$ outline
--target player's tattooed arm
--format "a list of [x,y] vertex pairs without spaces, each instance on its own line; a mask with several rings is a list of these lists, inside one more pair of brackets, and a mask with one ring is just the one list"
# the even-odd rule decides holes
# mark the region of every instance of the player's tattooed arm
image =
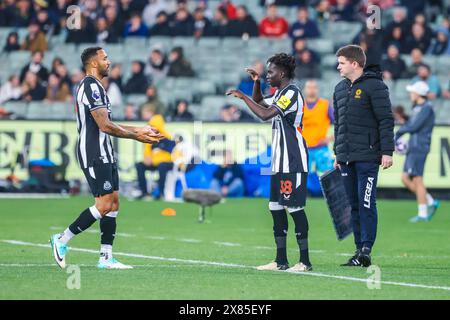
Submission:
[[160,133],[156,132],[149,126],[145,126],[141,128],[135,127],[131,127],[134,129],[129,130],[121,126],[116,124],[109,119],[108,115],[108,111],[104,108],[100,108],[91,112],[92,115],[100,130],[107,134],[117,137],[137,140],[144,143],[148,143],[153,144],[164,138]]
[[254,82],[252,94],[252,99],[256,102],[264,107],[268,108],[269,106],[264,102],[264,98],[262,94],[261,87],[260,77],[258,73],[254,70],[250,68],[246,68],[245,70],[250,76]]
[[278,110],[271,106],[266,107],[266,106],[259,104],[238,90],[230,90],[225,94],[230,95],[232,95],[238,98],[243,100],[254,114],[259,118],[264,121],[266,121],[274,117],[278,114]]

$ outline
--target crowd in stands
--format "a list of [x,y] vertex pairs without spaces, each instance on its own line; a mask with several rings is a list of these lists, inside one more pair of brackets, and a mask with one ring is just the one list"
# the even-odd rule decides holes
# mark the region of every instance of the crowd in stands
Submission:
[[[214,1],[200,0],[10,0],[0,0],[0,27],[28,28],[28,32],[23,39],[13,30],[2,45],[4,55],[19,50],[30,51],[31,61],[23,67],[20,73],[1,80],[0,103],[12,100],[62,102],[72,101],[76,86],[83,77],[83,70],[68,70],[63,57],[55,58],[50,66],[43,65],[43,59],[49,47],[49,39],[54,36],[63,36],[66,43],[95,43],[101,45],[107,43],[119,43],[130,37],[150,38],[156,36],[187,37],[238,37],[244,39],[255,37],[286,38],[292,40],[292,52],[297,60],[296,79],[322,78],[321,55],[308,45],[308,40],[322,37],[319,24],[338,21],[363,22],[368,4],[376,4],[384,10],[392,9],[392,21],[381,29],[369,29],[364,26],[352,41],[365,49],[369,64],[380,64],[386,80],[410,79],[414,81],[425,80],[430,88],[429,99],[450,99],[449,83],[443,83],[423,57],[450,55],[450,29],[449,8],[443,0],[415,1],[395,0],[264,0],[258,1],[267,13],[259,22],[244,4],[236,4],[231,0]],[[159,80],[169,77],[198,77],[182,46],[175,46],[167,53],[163,47],[153,46],[150,50],[147,61],[132,61],[131,74],[127,79],[123,79],[122,67],[119,63],[112,66],[109,78],[104,82],[113,105],[125,106],[123,95],[140,94],[147,96],[147,102],[140,105],[126,105],[125,119],[142,119],[143,109],[150,107],[173,121],[190,121],[195,117],[189,110],[190,100],[180,101],[169,107],[159,100],[156,85]],[[221,121],[253,121],[253,117],[231,105],[225,105],[221,112]],[[66,27],[71,21],[66,8],[74,4],[81,8],[81,30]],[[278,13],[279,6],[299,6],[295,21],[289,21]],[[251,94],[252,82],[245,76],[237,86],[246,94]],[[255,66],[263,76],[265,67],[262,61],[256,61]],[[263,82],[263,90],[268,93],[268,85]],[[411,56],[410,61],[405,61],[404,55]]]

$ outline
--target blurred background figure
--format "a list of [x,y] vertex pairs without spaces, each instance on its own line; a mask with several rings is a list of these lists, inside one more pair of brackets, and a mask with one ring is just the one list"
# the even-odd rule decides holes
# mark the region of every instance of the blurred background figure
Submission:
[[250,114],[243,110],[242,110],[237,106],[233,104],[227,104],[222,107],[222,109],[220,115],[220,121],[225,122],[254,122],[256,121]]
[[214,172],[213,179],[211,183],[211,189],[219,193],[224,197],[243,197],[245,193],[244,178],[243,172],[241,166],[234,161],[230,150],[225,151],[223,162],[221,166]]
[[176,109],[174,114],[172,118],[172,121],[177,122],[181,122],[186,121],[186,122],[195,120],[194,119],[194,117],[192,113],[188,110],[188,105],[189,107],[188,101],[185,100],[181,100],[176,103]]

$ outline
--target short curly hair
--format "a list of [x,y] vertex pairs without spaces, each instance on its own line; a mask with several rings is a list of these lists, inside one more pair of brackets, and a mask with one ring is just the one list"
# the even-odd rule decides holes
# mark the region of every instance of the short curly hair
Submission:
[[286,54],[287,53],[279,53],[274,55],[267,60],[267,63],[272,63],[275,65],[284,69],[289,79],[293,79],[295,76],[296,61],[294,56]]

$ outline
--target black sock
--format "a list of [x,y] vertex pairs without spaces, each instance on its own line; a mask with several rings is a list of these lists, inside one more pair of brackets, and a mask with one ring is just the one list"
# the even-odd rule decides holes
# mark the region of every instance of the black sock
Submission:
[[309,231],[308,221],[305,213],[303,209],[302,210],[298,210],[290,213],[294,221],[295,225],[295,232],[300,253],[300,262],[306,265],[312,265],[309,259],[308,238],[308,229]]
[[115,239],[116,227],[116,218],[105,215],[100,221],[101,240],[101,244],[104,245],[113,245],[114,237]]
[[274,224],[273,227],[275,241],[277,248],[277,253],[275,261],[279,264],[288,264],[286,246],[286,239],[288,227],[288,222],[286,213],[284,209],[282,210],[271,210],[272,215]]
[[97,209],[95,207],[91,207],[84,210],[74,222],[69,226],[69,230],[75,235],[76,235],[82,232],[87,229],[97,220],[101,218],[101,216]]

